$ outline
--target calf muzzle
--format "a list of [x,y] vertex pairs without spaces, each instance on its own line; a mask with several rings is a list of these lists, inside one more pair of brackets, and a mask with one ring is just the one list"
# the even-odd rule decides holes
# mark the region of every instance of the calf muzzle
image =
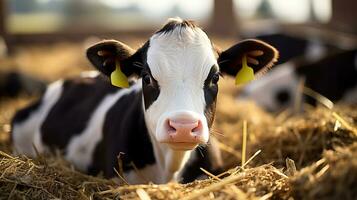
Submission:
[[192,112],[183,111],[181,112],[177,112],[173,113],[165,120],[164,125],[164,133],[165,135],[160,142],[169,144],[168,145],[172,148],[176,150],[190,150],[194,148],[199,144],[206,143],[204,135],[204,130],[202,121],[198,115]]

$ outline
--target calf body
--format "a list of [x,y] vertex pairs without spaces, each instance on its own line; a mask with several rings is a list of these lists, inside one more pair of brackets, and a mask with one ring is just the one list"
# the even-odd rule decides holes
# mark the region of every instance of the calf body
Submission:
[[[259,41],[251,40],[244,41],[223,52],[215,52],[210,41],[205,33],[191,22],[179,19],[172,19],[162,29],[157,32],[136,52],[126,45],[117,41],[109,40],[95,44],[87,50],[87,57],[95,67],[105,75],[110,76],[112,83],[125,86],[126,76],[141,76],[130,88],[120,89],[113,86],[101,75],[84,76],[70,80],[58,81],[49,86],[40,101],[16,114],[13,121],[13,138],[15,149],[18,153],[36,156],[32,143],[40,153],[55,149],[62,150],[66,159],[73,163],[79,169],[95,174],[102,171],[108,178],[115,175],[114,168],[118,168],[118,156],[120,156],[125,178],[131,183],[139,183],[147,180],[157,183],[164,183],[172,180],[186,182],[193,180],[200,174],[200,167],[214,172],[221,164],[218,149],[210,135],[209,130],[213,123],[218,86],[219,72],[235,75],[241,68],[241,58],[245,53],[251,63],[254,71],[264,70],[276,60],[277,53],[273,47]],[[140,170],[138,174],[133,168]]]
[[[152,147],[146,127],[142,109],[141,84],[137,83],[128,89],[120,89],[111,85],[101,77],[96,77],[78,78],[74,80],[59,81],[54,83],[49,86],[45,94],[39,102],[36,109],[28,108],[17,113],[14,118],[13,133],[13,139],[15,142],[15,149],[21,153],[29,154],[35,157],[35,152],[30,141],[33,141],[38,151],[42,152],[49,148],[53,149],[57,148],[64,151],[65,158],[71,162],[78,168],[84,171],[88,171],[93,174],[103,171],[106,177],[110,177],[114,176],[113,166],[117,166],[117,157],[121,151],[125,153],[122,157],[124,171],[128,171],[134,167],[129,165],[132,161],[140,169],[155,163]],[[25,112],[29,112],[26,118],[22,118]],[[37,127],[29,127],[35,125],[36,123]]]

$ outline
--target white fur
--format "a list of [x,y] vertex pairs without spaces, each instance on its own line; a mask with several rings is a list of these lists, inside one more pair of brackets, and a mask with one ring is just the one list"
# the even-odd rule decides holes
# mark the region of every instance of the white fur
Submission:
[[131,184],[141,184],[150,182],[159,183],[165,183],[165,177],[161,175],[163,173],[157,164],[152,164],[154,165],[148,165],[143,168],[139,169],[138,171],[132,170],[129,171],[124,173],[124,177],[127,182]]
[[24,154],[34,157],[36,153],[33,147],[34,144],[39,153],[43,153],[46,149],[41,140],[40,127],[47,115],[50,110],[60,97],[62,92],[62,85],[64,81],[60,80],[49,85],[44,95],[40,106],[37,110],[32,112],[28,118],[28,119],[21,123],[15,123],[13,127],[13,136],[15,153]]
[[292,100],[283,106],[290,106],[294,105],[295,95],[298,95],[299,79],[298,75],[295,72],[295,67],[293,63],[288,62],[277,67],[273,69],[267,74],[259,79],[249,84],[244,88],[242,96],[239,97],[238,100],[251,99],[255,101],[259,105],[272,111],[278,111],[281,109],[281,105],[278,105],[275,96],[279,90],[284,89],[288,89],[290,92]]
[[316,39],[312,39],[308,41],[308,45],[305,51],[304,56],[307,60],[311,62],[316,61],[320,59],[325,55],[326,55],[327,51],[326,45],[325,47],[322,42]]
[[187,162],[190,157],[192,151],[176,151],[169,148],[166,144],[160,143],[157,141],[154,135],[150,133],[151,143],[152,141],[156,161],[156,165],[157,169],[160,173],[160,177],[156,177],[152,181],[159,184],[165,183],[169,181],[179,181],[177,176],[183,168],[185,163]]
[[80,73],[80,77],[85,78],[94,78],[98,76],[99,76],[100,72],[99,74],[99,71],[92,70],[90,71],[84,71]]
[[160,87],[160,94],[150,107],[145,111],[145,119],[150,135],[153,144],[155,156],[158,166],[165,175],[164,182],[173,178],[176,179],[175,174],[182,169],[183,165],[189,158],[191,151],[175,151],[169,148],[166,144],[160,143],[157,140],[160,134],[168,134],[160,131],[166,118],[173,113],[178,112],[192,112],[197,114],[202,122],[203,128],[203,133],[207,141],[209,136],[207,121],[204,115],[205,101],[203,87],[206,79],[212,66],[217,64],[212,48],[211,43],[206,34],[200,28],[175,28],[172,32],[153,35],[150,40],[150,46],[147,53],[147,62],[150,68],[153,77],[157,80]]
[[177,152],[173,154],[166,154],[164,159],[168,162],[166,163],[169,170],[165,171],[165,169],[161,167],[160,163],[156,161],[156,163],[152,165],[148,165],[143,168],[137,170],[132,170],[124,173],[124,176],[127,182],[131,184],[138,184],[147,183],[148,181],[153,182],[157,184],[162,184],[166,183],[170,181],[175,181],[175,182],[179,181],[179,171],[177,169],[182,169],[184,164],[187,162],[190,157],[190,152]]
[[67,154],[65,156],[67,160],[74,164],[78,168],[83,171],[86,171],[89,165],[91,164],[94,150],[97,145],[101,140],[103,136],[102,128],[104,123],[105,117],[108,111],[121,97],[134,91],[140,91],[141,87],[141,83],[140,81],[128,89],[122,89],[117,91],[116,93],[107,95],[101,102],[94,112],[89,121],[87,126],[83,132],[78,135],[74,136],[70,141],[66,149]]

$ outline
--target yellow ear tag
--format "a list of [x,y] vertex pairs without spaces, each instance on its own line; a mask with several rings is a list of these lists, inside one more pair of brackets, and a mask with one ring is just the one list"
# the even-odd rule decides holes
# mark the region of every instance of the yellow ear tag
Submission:
[[128,79],[126,75],[121,71],[119,62],[117,60],[116,63],[116,69],[112,72],[110,77],[111,81],[111,84],[117,87],[126,88],[130,87],[129,86]]
[[245,54],[242,59],[242,67],[238,73],[237,72],[235,83],[237,85],[245,84],[253,80],[254,80],[254,70],[250,67],[247,64],[247,59]]

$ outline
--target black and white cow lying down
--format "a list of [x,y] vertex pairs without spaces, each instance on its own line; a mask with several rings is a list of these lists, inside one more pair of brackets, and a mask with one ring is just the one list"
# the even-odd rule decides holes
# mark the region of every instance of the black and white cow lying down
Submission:
[[238,95],[238,101],[247,99],[255,101],[258,105],[271,112],[279,112],[287,109],[296,110],[296,105],[302,105],[305,103],[312,105],[316,105],[316,100],[308,96],[303,94],[300,84],[304,81],[304,86],[326,97],[333,102],[352,104],[357,104],[357,48],[352,44],[347,44],[338,40],[328,40],[315,36],[306,36],[300,37],[294,36],[281,32],[270,34],[264,34],[256,35],[255,38],[271,44],[280,51],[279,60],[271,71],[267,75],[256,81],[247,84]]
[[[337,41],[325,40],[316,36],[306,36],[301,37],[295,36],[282,32],[275,32],[277,33],[265,34],[258,34],[253,37],[256,39],[261,40],[272,45],[279,50],[279,59],[275,65],[279,65],[293,60],[297,58],[301,59],[302,58],[307,61],[315,61],[322,58],[328,54],[337,52],[346,49],[350,49],[346,46]],[[252,35],[249,36],[252,37]]]
[[357,105],[357,49],[349,50],[340,51],[326,55],[321,58],[314,61],[308,61],[304,59],[297,60],[278,65],[265,76],[260,79],[249,84],[244,88],[238,98],[239,100],[246,99],[254,100],[259,105],[271,112],[278,112],[288,108],[292,108],[299,103],[296,101],[301,101],[312,105],[316,105],[316,100],[304,95],[300,88],[301,81],[303,81],[304,86],[312,90],[334,102],[340,102],[352,105]]
[[[255,40],[245,40],[222,52],[215,51],[210,40],[204,32],[190,21],[178,19],[170,19],[166,25],[158,31],[139,49],[135,51],[123,43],[112,40],[105,40],[94,45],[87,50],[87,56],[90,61],[104,76],[91,73],[68,80],[60,80],[49,85],[45,93],[40,100],[17,113],[13,120],[12,138],[16,153],[36,156],[33,146],[41,153],[57,149],[62,150],[66,159],[79,169],[92,174],[103,172],[106,177],[115,177],[114,168],[118,168],[117,156],[121,153],[124,175],[129,183],[140,183],[146,181],[141,179],[140,173],[153,183],[164,183],[170,181],[188,182],[194,180],[200,173],[200,166],[212,172],[220,168],[220,155],[217,147],[209,139],[210,131],[214,118],[220,72],[235,75],[240,69],[243,55],[247,55],[249,64],[255,72],[268,69],[276,61],[278,52],[268,44]],[[126,76],[136,76],[140,78],[128,88],[122,89],[112,86],[106,77],[111,75],[118,66]],[[132,163],[139,169],[140,175],[134,170]]]

